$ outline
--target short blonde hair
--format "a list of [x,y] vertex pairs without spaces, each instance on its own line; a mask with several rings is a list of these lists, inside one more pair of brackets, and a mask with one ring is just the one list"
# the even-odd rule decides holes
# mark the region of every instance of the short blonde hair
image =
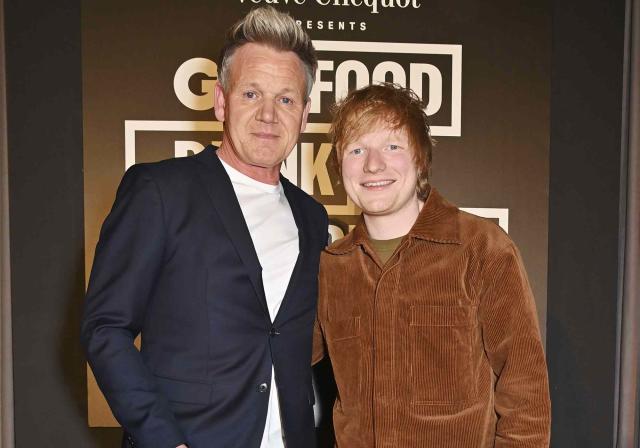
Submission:
[[391,83],[380,83],[352,91],[341,101],[333,107],[333,120],[330,131],[330,135],[333,147],[332,156],[335,167],[340,174],[345,146],[359,137],[381,125],[385,125],[395,130],[404,128],[407,132],[418,174],[416,190],[418,197],[425,200],[429,190],[429,178],[434,141],[431,137],[427,116],[424,110],[426,106],[422,100],[410,89]]
[[243,18],[232,26],[227,32],[224,44],[221,50],[219,59],[218,80],[224,89],[228,88],[230,68],[234,53],[238,48],[247,43],[263,44],[279,51],[291,51],[295,53],[303,64],[306,80],[306,95],[305,100],[309,98],[314,81],[317,68],[317,57],[310,37],[295,21],[288,13],[281,12],[270,6],[266,6],[253,9]]

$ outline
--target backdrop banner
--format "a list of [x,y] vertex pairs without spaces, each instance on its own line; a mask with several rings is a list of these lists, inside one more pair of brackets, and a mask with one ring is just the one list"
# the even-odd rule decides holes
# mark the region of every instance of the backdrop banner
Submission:
[[[330,231],[334,240],[344,235],[355,223],[360,212],[348,198],[328,160],[331,147],[327,135],[331,105],[351,89],[380,81],[390,81],[410,87],[425,101],[436,141],[431,182],[451,201],[468,211],[494,220],[509,233],[520,248],[536,298],[543,337],[546,324],[550,60],[550,5],[546,2],[448,0],[192,0],[86,1],[82,4],[82,25],[86,279],[89,275],[101,224],[114,201],[115,191],[125,170],[135,163],[187,156],[221,140],[222,124],[214,120],[213,95],[219,52],[225,30],[252,8],[266,3],[289,12],[312,37],[320,59],[307,129],[281,170],[285,176],[325,205],[330,216]],[[116,422],[88,370],[88,413],[90,426],[116,426]]]

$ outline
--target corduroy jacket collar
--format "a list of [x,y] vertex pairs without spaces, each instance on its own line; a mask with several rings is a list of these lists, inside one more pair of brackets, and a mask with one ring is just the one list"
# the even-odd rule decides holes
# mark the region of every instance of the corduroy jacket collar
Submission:
[[[436,189],[432,187],[425,203],[407,237],[409,237],[441,243],[454,244],[460,244],[459,225],[458,219],[459,209],[442,197]],[[327,248],[328,252],[336,255],[348,253],[358,246],[366,246],[369,238],[364,219],[362,214],[356,226],[350,233]]]

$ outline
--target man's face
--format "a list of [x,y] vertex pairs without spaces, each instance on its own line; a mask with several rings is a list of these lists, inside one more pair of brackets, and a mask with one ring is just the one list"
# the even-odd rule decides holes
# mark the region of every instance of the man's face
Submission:
[[229,83],[225,92],[218,82],[216,86],[215,116],[218,120],[224,122],[223,146],[227,145],[243,165],[247,165],[250,170],[256,167],[279,169],[281,163],[289,154],[298,140],[299,133],[305,128],[310,102],[305,103],[305,75],[302,63],[293,52],[281,52],[260,44],[248,43],[237,49],[231,61]]
[[378,130],[366,133],[345,145],[342,160],[342,175],[346,192],[356,205],[360,207],[366,216],[389,216],[419,209],[419,200],[416,193],[417,177],[417,168],[413,159],[413,153],[407,131],[402,128],[394,130],[383,122],[375,126]]

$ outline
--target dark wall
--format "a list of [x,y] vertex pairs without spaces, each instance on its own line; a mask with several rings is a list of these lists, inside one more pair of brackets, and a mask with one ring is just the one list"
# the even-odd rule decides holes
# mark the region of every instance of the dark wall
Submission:
[[624,10],[625,2],[621,0],[562,0],[554,3],[551,116],[549,270],[547,346],[553,406],[552,447],[600,448],[612,446],[615,373],[616,302],[618,267],[618,226],[621,128]]
[[89,431],[86,424],[85,368],[78,341],[79,321],[84,289],[83,244],[82,121],[81,111],[80,0],[52,1],[5,1],[5,14],[10,201],[10,212],[16,444],[17,448],[116,446],[117,432]]

